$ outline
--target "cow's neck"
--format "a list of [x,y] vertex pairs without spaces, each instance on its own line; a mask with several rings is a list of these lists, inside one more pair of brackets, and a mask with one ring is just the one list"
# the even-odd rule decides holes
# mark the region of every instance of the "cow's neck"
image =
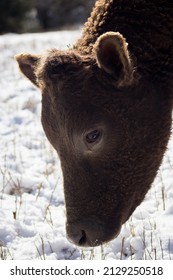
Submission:
[[[100,35],[108,31],[118,31],[125,37],[129,45],[129,49],[133,58],[135,59],[140,72],[152,74],[154,68],[158,76],[163,74],[164,70],[163,67],[165,67],[165,71],[169,72],[168,75],[173,75],[173,4],[172,0],[162,1],[164,0],[135,0],[131,1],[127,0],[100,0],[102,1],[97,1],[94,9],[90,17],[85,25],[83,36],[78,41],[74,47],[83,54],[91,54],[92,52],[93,45]],[[165,66],[169,64],[169,67]],[[150,65],[152,66],[150,70]]]

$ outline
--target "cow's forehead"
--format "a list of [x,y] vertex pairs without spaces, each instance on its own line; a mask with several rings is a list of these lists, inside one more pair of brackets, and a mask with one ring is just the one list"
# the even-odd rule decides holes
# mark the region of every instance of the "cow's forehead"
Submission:
[[89,63],[83,60],[79,57],[73,53],[60,52],[50,52],[45,56],[42,57],[39,63],[37,70],[37,76],[39,81],[44,83],[44,88],[51,86],[52,88],[52,94],[58,94],[59,91],[63,92],[63,94],[67,94],[73,96],[80,96],[85,93],[84,87],[85,88],[87,87],[89,93],[90,91],[90,87],[92,88],[93,84],[96,84],[94,67],[94,63]]

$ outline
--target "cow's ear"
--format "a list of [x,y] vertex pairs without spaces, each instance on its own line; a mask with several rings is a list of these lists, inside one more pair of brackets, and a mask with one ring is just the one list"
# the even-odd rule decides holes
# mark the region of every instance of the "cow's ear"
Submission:
[[125,39],[120,33],[116,32],[106,32],[98,38],[94,46],[93,50],[95,54],[97,63],[99,67],[115,78],[117,80],[117,84],[119,87],[126,86],[127,86],[133,83],[133,72],[134,72],[132,63],[127,46],[126,40]]
[[32,83],[38,87],[39,86],[37,80],[36,74],[36,70],[40,56],[36,55],[33,55],[25,53],[22,53],[15,56],[15,57],[18,63],[19,67],[21,71]]

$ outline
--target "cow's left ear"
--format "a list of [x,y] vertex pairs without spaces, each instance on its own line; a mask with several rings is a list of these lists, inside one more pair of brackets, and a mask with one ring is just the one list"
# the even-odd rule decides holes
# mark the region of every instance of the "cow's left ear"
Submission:
[[127,44],[125,38],[118,32],[106,32],[98,38],[94,46],[93,50],[98,66],[112,76],[117,80],[117,85],[118,87],[127,86],[133,83],[133,75],[134,71],[132,63],[127,46]]
[[39,59],[40,61],[40,56],[36,55],[32,55],[27,53],[22,53],[15,56],[15,57],[19,65],[19,67],[21,71],[32,83],[38,87],[39,87],[37,80],[36,74],[36,70],[38,63]]

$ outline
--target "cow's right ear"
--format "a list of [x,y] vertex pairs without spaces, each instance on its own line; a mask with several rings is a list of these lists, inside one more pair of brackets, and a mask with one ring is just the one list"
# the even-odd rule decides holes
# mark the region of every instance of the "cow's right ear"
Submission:
[[39,87],[37,80],[36,74],[36,70],[38,63],[39,59],[40,61],[40,56],[38,55],[33,55],[26,53],[22,53],[15,56],[15,57],[18,63],[19,67],[21,71],[32,83],[38,87]]
[[133,84],[134,80],[134,69],[132,61],[129,53],[127,44],[125,39],[121,33],[117,32],[106,32],[99,37],[94,45],[93,50],[94,53],[96,57],[96,61],[99,67],[100,68],[116,79],[117,86],[120,87],[128,86]]

